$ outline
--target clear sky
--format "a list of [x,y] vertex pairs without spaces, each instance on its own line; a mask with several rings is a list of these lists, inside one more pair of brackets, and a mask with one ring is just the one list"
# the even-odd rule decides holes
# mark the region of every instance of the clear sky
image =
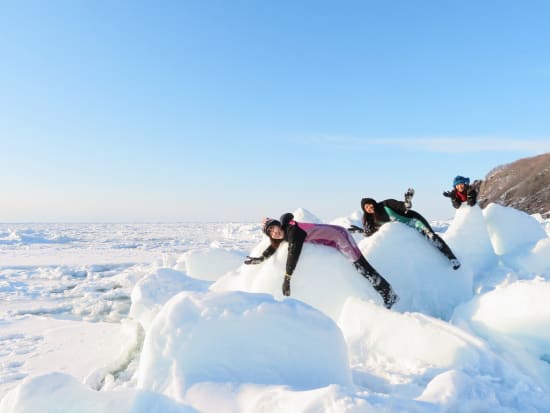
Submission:
[[454,211],[441,191],[449,189],[456,174],[482,179],[493,167],[524,157],[550,152],[550,1],[306,1],[23,1],[0,1],[0,148],[2,157],[0,222],[55,221],[254,221],[302,207],[327,220],[358,210],[361,197],[400,198],[409,185],[417,189],[413,207],[429,219],[450,219]]

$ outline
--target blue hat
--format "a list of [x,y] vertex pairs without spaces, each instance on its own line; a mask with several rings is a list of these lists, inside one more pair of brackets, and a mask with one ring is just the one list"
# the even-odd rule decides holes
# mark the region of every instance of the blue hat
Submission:
[[454,179],[453,183],[453,187],[459,184],[462,184],[469,185],[470,181],[469,178],[461,176],[456,176]]

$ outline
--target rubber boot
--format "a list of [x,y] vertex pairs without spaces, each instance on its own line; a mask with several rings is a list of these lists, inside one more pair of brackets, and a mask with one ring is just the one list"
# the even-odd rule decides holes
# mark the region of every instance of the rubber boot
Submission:
[[368,262],[364,256],[361,256],[354,264],[356,270],[370,282],[375,290],[382,296],[385,307],[389,310],[399,299],[399,298],[390,285]]

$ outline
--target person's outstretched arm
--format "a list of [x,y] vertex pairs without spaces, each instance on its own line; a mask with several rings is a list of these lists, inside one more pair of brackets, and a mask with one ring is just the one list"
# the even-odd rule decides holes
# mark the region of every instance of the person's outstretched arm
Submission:
[[375,233],[376,233],[378,229],[374,223],[374,218],[370,215],[364,220],[363,225],[363,234],[365,237],[369,237]]
[[358,232],[362,234],[365,234],[365,232],[364,228],[359,227],[355,225],[349,225],[351,226],[347,228],[348,231],[352,233]]
[[454,208],[457,209],[461,206],[461,202],[456,195],[456,191],[454,190],[450,190],[452,191],[447,191],[443,192],[443,196],[447,197],[451,199],[451,202]]
[[250,265],[253,264],[259,264],[270,257],[276,252],[277,248],[278,247],[271,244],[273,245],[271,245],[265,249],[260,257],[255,257],[247,256],[247,260],[244,261],[244,264]]
[[289,225],[286,230],[288,235],[288,240],[289,244],[288,249],[288,254],[286,264],[286,271],[282,288],[283,295],[288,296],[290,295],[290,280],[298,262],[300,256],[304,241],[307,235],[305,231],[295,225]]
[[470,206],[474,206],[476,203],[478,194],[475,188],[471,187],[470,187],[467,192],[467,204]]

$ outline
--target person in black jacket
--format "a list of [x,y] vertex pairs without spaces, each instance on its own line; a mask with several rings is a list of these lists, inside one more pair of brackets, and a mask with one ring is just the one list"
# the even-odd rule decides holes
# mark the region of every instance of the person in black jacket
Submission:
[[[409,197],[405,203],[394,199],[387,199],[381,202],[377,202],[371,198],[363,198],[361,201],[361,208],[363,212],[362,222],[363,226],[363,232],[365,236],[371,236],[384,224],[391,221],[396,221],[401,222],[413,228],[419,232],[435,246],[450,262],[454,270],[458,269],[461,264],[449,247],[439,235],[435,233],[425,218],[417,212],[411,209],[412,204]],[[348,230],[354,232],[358,227],[353,227]]]
[[390,284],[370,265],[359,249],[352,236],[343,227],[332,225],[309,223],[300,223],[295,221],[292,213],[282,215],[280,221],[269,218],[264,219],[263,231],[271,240],[270,246],[264,250],[260,257],[248,257],[244,264],[259,264],[274,254],[284,240],[288,243],[288,255],[286,263],[286,271],[282,288],[283,295],[290,296],[290,281],[299,259],[303,244],[310,243],[324,245],[338,249],[342,254],[352,261],[357,271],[369,281],[373,287],[382,297],[386,308],[390,309],[398,299]]
[[470,186],[470,179],[466,177],[460,176],[456,176],[453,181],[453,188],[451,191],[447,191],[443,192],[443,196],[449,197],[454,208],[458,209],[465,201],[469,206],[473,206],[477,203],[478,189],[482,181],[476,180]]

